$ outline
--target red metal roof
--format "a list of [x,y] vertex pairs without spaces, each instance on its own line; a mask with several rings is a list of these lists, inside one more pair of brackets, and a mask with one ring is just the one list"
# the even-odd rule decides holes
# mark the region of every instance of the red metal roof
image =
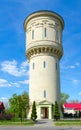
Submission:
[[64,103],[64,106],[63,104],[64,108],[77,110],[81,110],[81,103]]

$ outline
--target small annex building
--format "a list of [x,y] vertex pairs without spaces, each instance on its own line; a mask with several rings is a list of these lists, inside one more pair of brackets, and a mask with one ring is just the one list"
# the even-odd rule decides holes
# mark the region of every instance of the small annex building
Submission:
[[63,105],[64,113],[71,114],[69,113],[74,114],[77,112],[81,111],[81,103],[64,103]]

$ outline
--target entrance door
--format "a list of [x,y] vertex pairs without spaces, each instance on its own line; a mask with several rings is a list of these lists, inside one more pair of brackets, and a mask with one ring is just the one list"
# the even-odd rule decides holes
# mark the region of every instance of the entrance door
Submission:
[[48,118],[48,109],[49,108],[45,107],[40,109],[42,109],[42,114],[44,119]]

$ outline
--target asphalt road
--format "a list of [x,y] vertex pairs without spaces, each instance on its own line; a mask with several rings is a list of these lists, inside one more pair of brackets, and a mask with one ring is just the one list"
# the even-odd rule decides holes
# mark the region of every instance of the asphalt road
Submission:
[[25,126],[0,126],[0,130],[44,130],[42,129],[47,130],[81,130],[81,127],[76,127],[78,126],[72,127],[67,127],[69,126],[65,127],[56,127],[54,126],[50,127],[46,126],[48,127],[44,126],[46,127],[33,126],[31,127],[30,125],[29,127]]

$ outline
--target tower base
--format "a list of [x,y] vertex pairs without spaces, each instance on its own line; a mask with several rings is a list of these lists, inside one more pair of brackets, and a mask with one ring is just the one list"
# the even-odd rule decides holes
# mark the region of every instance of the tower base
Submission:
[[[36,105],[37,116],[37,119],[53,119],[53,104],[46,100],[44,100],[40,102]],[[30,110],[28,115],[28,119],[32,118],[31,117],[32,106],[31,105]]]

